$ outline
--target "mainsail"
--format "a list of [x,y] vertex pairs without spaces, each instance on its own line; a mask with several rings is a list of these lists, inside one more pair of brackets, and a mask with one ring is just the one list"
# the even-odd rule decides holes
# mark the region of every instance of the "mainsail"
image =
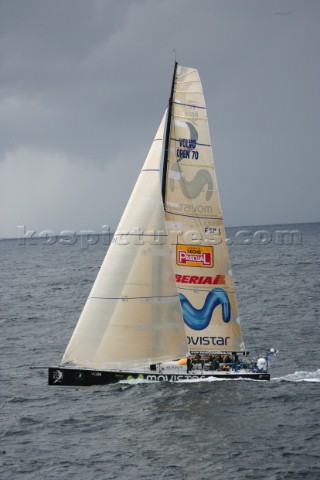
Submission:
[[163,137],[166,118],[165,114],[121,220],[71,339],[62,360],[62,366],[74,365],[87,368],[130,368],[179,358],[186,355],[187,347],[179,297],[175,281],[171,251],[166,232],[164,213],[161,191],[161,163],[163,155]]
[[231,351],[238,352],[245,351],[239,317],[233,277],[226,242],[226,238],[215,173],[205,100],[198,72],[196,69],[176,65],[169,107],[165,147],[163,193],[166,224],[174,260],[174,270],[180,298],[188,343],[190,351],[199,352]]

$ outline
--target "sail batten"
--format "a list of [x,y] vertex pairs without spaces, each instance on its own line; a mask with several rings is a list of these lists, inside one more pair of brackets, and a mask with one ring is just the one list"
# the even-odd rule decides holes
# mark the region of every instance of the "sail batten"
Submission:
[[134,300],[141,299],[159,299],[176,298],[178,297],[178,293],[177,295],[153,296],[147,296],[123,297],[108,297],[94,296],[90,296],[89,295],[88,300],[93,299],[112,300],[119,300],[126,301],[136,299]]
[[224,218],[220,217],[213,217],[202,215],[200,218],[199,215],[194,215],[183,213],[178,212],[176,209],[176,211],[165,209],[167,210],[165,210],[168,215],[171,214],[172,216],[185,217],[196,220],[202,219],[211,220],[221,220]]
[[[206,109],[206,107],[193,104],[188,104],[175,101],[173,103],[177,105],[185,106],[193,108]],[[180,91],[179,93],[181,93]]]

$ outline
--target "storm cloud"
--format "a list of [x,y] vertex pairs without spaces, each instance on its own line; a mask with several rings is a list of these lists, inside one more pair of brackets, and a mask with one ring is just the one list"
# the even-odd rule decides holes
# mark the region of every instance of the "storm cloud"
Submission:
[[278,0],[263,1],[251,0],[201,0],[197,2],[186,0],[151,1],[63,0],[1,0],[0,8],[0,237],[16,236],[19,224],[35,230],[92,229],[97,231],[107,223],[114,231],[168,102],[175,50],[180,64],[198,68],[205,92],[223,211],[227,225],[254,225],[318,221],[319,187],[320,67],[318,59],[320,5],[318,1]]

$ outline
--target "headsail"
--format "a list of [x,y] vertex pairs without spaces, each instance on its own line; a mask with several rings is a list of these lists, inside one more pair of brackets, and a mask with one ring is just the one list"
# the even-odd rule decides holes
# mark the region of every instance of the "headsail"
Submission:
[[187,353],[187,349],[184,326],[181,317],[181,308],[173,268],[172,255],[166,232],[164,213],[161,191],[161,175],[160,168],[163,151],[163,137],[166,114],[160,126],[109,249],[63,358],[62,365],[74,365],[90,368],[129,368],[179,358]]
[[174,266],[188,342],[190,351],[245,351],[239,317],[233,277],[226,242],[226,238],[217,185],[205,101],[199,75],[196,69],[179,66],[175,71],[171,99],[171,114],[168,119],[167,144],[164,166],[165,182],[163,192],[165,207],[165,218],[174,260]]

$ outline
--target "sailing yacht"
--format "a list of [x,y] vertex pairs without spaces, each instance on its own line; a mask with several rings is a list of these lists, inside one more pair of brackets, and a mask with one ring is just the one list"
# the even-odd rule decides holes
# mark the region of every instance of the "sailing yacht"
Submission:
[[107,253],[60,364],[49,368],[49,385],[61,385],[86,386],[111,383],[138,378],[147,381],[184,381],[216,377],[226,379],[243,378],[269,380],[269,356],[273,354],[273,350],[252,360],[245,346],[240,321],[234,281],[226,241],[226,237],[217,184],[205,101],[198,70],[175,64],[169,103]]

